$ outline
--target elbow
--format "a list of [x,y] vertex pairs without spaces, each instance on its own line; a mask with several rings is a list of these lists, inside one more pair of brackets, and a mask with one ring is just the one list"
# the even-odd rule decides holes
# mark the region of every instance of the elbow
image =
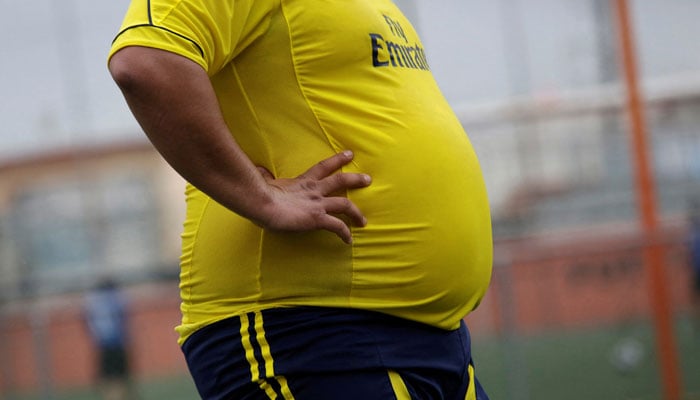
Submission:
[[139,58],[130,48],[125,48],[114,54],[109,61],[108,68],[112,78],[122,91],[126,92],[133,91],[143,84],[148,81],[149,69],[148,65],[143,62],[143,58]]
[[109,65],[109,71],[115,83],[123,90],[128,90],[129,88],[133,88],[138,79],[138,72],[131,62],[119,52],[114,55],[110,60]]

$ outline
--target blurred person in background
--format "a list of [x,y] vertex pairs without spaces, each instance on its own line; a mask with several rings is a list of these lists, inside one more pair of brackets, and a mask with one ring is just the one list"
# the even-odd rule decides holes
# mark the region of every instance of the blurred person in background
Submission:
[[131,399],[135,398],[130,382],[128,352],[127,305],[126,299],[115,281],[109,278],[105,278],[99,282],[97,286],[86,295],[85,308],[85,318],[90,336],[95,346],[97,357],[97,385],[103,399],[112,400]]
[[689,263],[691,271],[692,286],[691,290],[692,312],[693,321],[696,334],[700,337],[700,204],[695,204],[692,208],[690,215],[689,234],[688,244],[689,258]]
[[418,35],[399,9],[390,0],[133,0],[110,52],[109,68],[136,119],[161,155],[188,181],[180,279],[182,320],[179,341],[200,395],[206,399],[252,399],[277,398],[305,400],[488,399],[475,377],[469,333],[463,318],[479,304],[490,282],[492,255],[491,220],[484,181],[476,155],[462,127],[435,82]]

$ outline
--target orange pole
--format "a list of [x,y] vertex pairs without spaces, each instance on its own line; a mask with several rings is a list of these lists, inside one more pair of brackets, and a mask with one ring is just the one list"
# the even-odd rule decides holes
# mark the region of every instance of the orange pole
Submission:
[[671,308],[664,266],[664,250],[658,242],[658,226],[655,184],[650,165],[649,159],[644,111],[639,89],[634,44],[627,0],[616,0],[620,47],[627,91],[627,107],[630,126],[631,150],[634,156],[637,197],[640,221],[644,232],[645,242],[644,259],[648,274],[650,295],[653,308],[658,359],[664,391],[664,400],[681,400],[681,386]]

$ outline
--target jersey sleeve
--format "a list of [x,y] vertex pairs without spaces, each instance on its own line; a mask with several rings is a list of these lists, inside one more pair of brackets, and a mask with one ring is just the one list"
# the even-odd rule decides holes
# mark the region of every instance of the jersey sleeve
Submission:
[[130,46],[150,47],[172,52],[188,58],[201,66],[212,76],[257,38],[265,32],[269,24],[269,17],[273,10],[274,0],[132,0],[119,33],[114,40],[109,54],[109,58],[122,48]]

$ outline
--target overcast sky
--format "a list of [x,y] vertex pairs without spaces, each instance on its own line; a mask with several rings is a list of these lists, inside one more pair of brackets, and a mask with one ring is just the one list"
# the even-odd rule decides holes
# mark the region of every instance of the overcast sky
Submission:
[[[139,137],[139,130],[106,70],[106,58],[110,43],[120,24],[129,0],[0,0],[3,11],[0,15],[0,34],[4,39],[0,56],[0,160],[39,150]],[[606,49],[601,40],[602,29],[606,26],[606,10],[596,9],[595,4],[609,4],[608,0],[396,0],[413,21],[422,37],[432,69],[448,100],[453,104],[475,103],[503,98],[513,94],[532,93],[593,85],[603,79]],[[659,76],[700,71],[700,23],[700,1],[694,0],[632,0],[644,76]]]

